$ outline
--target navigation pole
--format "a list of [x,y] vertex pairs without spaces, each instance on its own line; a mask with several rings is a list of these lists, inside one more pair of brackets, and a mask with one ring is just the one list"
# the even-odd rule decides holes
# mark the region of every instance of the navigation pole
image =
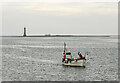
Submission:
[[23,36],[26,37],[26,27],[24,27],[24,32]]

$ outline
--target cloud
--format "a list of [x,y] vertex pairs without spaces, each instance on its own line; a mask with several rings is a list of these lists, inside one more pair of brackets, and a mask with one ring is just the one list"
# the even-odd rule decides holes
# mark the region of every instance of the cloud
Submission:
[[74,3],[68,2],[55,2],[51,3],[47,2],[43,3],[44,2],[40,3],[41,2],[37,3],[21,3],[15,4],[9,7],[12,7],[12,9],[15,8],[19,10],[20,9],[21,11],[25,11],[33,14],[40,14],[38,13],[43,14],[51,15],[64,16],[71,16],[69,15],[73,16],[80,15],[80,16],[84,15],[97,14],[103,15],[112,14],[117,14],[118,10],[117,5],[118,4],[114,2],[110,3],[111,2],[107,3],[101,3],[89,2],[85,3],[79,2],[72,2]]

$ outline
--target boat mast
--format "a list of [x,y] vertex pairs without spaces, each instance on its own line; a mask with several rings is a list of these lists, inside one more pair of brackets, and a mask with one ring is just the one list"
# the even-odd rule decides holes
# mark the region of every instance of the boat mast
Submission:
[[64,55],[66,52],[66,43],[64,41]]

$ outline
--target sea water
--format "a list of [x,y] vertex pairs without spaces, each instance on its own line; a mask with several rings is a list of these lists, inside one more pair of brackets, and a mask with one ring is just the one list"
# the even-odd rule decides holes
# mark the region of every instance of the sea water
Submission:
[[[2,80],[5,81],[99,81],[118,81],[118,39],[113,37],[3,37],[1,38],[2,43],[0,46],[1,49],[2,47]],[[81,67],[71,67],[63,66],[62,64],[63,50],[64,46],[64,42],[66,43],[67,47],[67,51],[71,52],[74,58],[78,58],[78,51],[81,51],[84,56],[86,51],[87,52],[88,52],[85,68]]]

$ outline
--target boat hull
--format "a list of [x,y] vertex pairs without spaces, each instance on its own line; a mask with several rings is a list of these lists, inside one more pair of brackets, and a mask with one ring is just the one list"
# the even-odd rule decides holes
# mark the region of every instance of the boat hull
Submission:
[[69,66],[73,66],[80,67],[85,66],[85,60],[76,60],[78,61],[75,60],[67,63],[64,62],[66,61],[62,62],[62,65]]

